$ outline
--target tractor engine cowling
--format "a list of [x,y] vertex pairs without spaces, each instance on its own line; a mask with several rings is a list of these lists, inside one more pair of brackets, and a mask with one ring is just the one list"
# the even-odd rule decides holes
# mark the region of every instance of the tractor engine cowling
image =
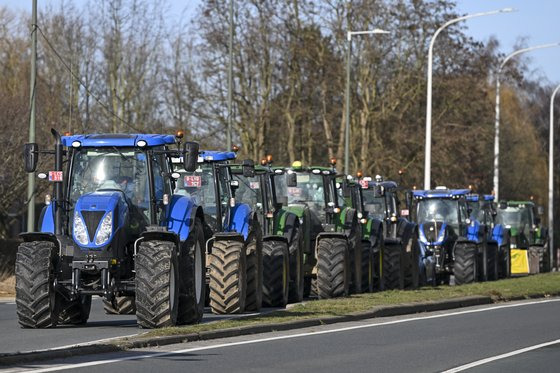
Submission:
[[89,251],[94,252],[105,251],[111,244],[118,229],[124,226],[125,221],[128,219],[128,206],[125,199],[125,195],[121,192],[115,191],[99,191],[82,195],[77,201],[72,218],[72,236],[75,243],[80,249],[79,251]]

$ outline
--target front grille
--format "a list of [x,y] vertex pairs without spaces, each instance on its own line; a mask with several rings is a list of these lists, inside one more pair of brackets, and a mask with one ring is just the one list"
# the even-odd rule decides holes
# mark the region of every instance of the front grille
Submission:
[[81,211],[88,233],[91,242],[93,242],[96,231],[102,218],[105,214],[105,211]]
[[427,223],[423,224],[424,233],[428,242],[437,242],[438,236],[442,226],[442,222],[429,222],[431,223]]

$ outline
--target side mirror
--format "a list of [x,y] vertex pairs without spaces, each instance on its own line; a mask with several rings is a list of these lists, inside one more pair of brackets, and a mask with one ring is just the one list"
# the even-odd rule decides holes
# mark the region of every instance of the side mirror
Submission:
[[343,197],[346,198],[350,198],[352,195],[352,191],[351,189],[346,182],[342,182],[342,189]]
[[290,187],[297,187],[297,174],[294,172],[290,172],[286,173],[286,178],[287,186]]
[[24,166],[25,172],[29,173],[37,171],[36,170],[39,156],[38,152],[39,148],[37,143],[28,143],[24,145]]
[[188,172],[194,172],[197,167],[198,156],[199,150],[199,144],[195,142],[185,142],[183,146],[183,165],[184,169]]
[[535,225],[538,226],[541,224],[541,218],[539,217],[535,217]]
[[502,209],[506,209],[507,207],[507,202],[503,201],[499,203],[499,208]]
[[538,215],[542,215],[544,214],[544,210],[543,206],[538,206],[537,210],[538,214]]
[[242,162],[242,168],[243,176],[248,178],[256,176],[255,175],[255,168],[253,160],[247,159]]
[[277,204],[276,208],[279,209],[283,207],[281,206],[287,206],[288,204],[288,197],[286,196],[278,196],[277,199]]

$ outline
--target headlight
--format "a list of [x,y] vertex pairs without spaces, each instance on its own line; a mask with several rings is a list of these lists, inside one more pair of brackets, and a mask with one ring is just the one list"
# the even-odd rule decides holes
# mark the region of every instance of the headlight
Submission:
[[75,237],[79,244],[83,245],[87,245],[89,243],[87,230],[85,224],[80,216],[79,212],[75,212],[73,222],[74,237]]
[[112,233],[112,217],[113,213],[111,210],[110,212],[106,214],[102,221],[95,238],[95,245],[99,245],[103,244],[107,242]]

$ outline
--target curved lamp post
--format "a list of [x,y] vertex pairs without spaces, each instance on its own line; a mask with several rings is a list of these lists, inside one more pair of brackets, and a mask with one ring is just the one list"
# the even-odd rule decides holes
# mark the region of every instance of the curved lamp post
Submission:
[[560,89],[560,85],[558,85],[553,92],[551,97],[550,104],[550,114],[549,137],[549,171],[548,194],[548,215],[549,235],[550,239],[549,242],[550,248],[549,252],[550,258],[550,264],[551,268],[553,267],[554,251],[554,244],[553,240],[554,236],[554,223],[553,204],[554,200],[553,185],[553,180],[554,172],[553,165],[554,126],[554,100],[557,93]]
[[493,186],[495,198],[499,202],[499,137],[500,115],[500,77],[503,69],[506,64],[512,57],[535,50],[560,46],[560,43],[552,43],[550,44],[545,44],[517,50],[506,56],[499,67],[496,77],[496,93],[495,116],[495,133],[494,156],[494,165]]
[[428,80],[427,85],[427,99],[426,122],[426,132],[425,155],[425,164],[424,187],[426,189],[430,189],[431,179],[431,138],[432,116],[432,81],[433,49],[436,38],[440,34],[442,30],[451,25],[461,21],[473,18],[503,13],[513,12],[514,8],[505,8],[498,10],[471,14],[456,18],[449,21],[436,30],[430,42],[428,56],[428,69],[427,76]]

